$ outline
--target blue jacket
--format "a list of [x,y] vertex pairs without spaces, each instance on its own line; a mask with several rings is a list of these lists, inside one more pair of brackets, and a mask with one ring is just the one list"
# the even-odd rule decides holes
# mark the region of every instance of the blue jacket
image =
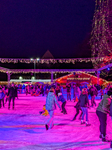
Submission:
[[54,93],[55,92],[49,92],[46,99],[46,110],[55,110],[56,108],[56,103],[60,109],[60,106],[58,102],[57,103],[57,99]]
[[0,99],[2,99],[6,96],[5,95],[2,91],[0,94]]
[[58,101],[61,101],[63,103],[66,101],[64,97],[62,96],[64,95],[60,95],[58,98]]

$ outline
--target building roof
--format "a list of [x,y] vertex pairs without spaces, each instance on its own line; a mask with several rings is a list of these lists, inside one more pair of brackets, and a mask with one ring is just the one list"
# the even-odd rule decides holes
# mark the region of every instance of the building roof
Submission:
[[54,57],[48,49],[42,57],[42,59],[54,59]]

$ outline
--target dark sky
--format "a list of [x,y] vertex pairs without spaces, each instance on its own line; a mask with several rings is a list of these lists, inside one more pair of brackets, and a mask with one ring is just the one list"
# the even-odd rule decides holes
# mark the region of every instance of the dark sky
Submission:
[[79,48],[86,43],[91,31],[92,21],[94,12],[95,0],[1,0],[0,3],[0,57],[16,57],[14,58],[22,57],[20,58],[41,57],[49,49],[55,58],[70,57],[83,57],[83,54],[87,54],[85,50]]

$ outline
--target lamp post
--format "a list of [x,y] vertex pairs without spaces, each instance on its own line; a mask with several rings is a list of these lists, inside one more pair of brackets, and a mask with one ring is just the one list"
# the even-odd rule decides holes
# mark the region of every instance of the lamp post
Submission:
[[56,75],[57,75],[55,72],[55,78],[56,80]]
[[51,72],[51,83],[53,83],[53,72]]
[[39,58],[33,59],[34,58],[29,59],[34,62],[34,77],[36,80],[36,75],[35,71],[36,67],[36,62],[40,61],[39,60]]
[[36,75],[35,71],[36,67],[36,60],[34,58],[34,77],[36,80]]
[[8,87],[10,83],[10,78],[11,74],[8,72],[7,71],[8,83]]

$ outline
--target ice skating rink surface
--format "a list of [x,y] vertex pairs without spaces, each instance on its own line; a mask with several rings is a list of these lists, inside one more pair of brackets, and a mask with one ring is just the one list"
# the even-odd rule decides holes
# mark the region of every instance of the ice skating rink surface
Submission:
[[[45,129],[45,125],[46,121],[49,116],[46,117],[39,114],[39,111],[41,111],[45,103],[46,97],[38,96],[40,97],[33,97],[29,95],[27,96],[23,94],[21,94],[18,99],[15,100],[15,110],[10,109],[9,111],[8,108],[8,104],[5,105],[5,108],[0,109],[0,149],[3,150],[109,150],[110,148],[110,143],[103,143],[99,138],[99,122],[95,112],[96,112],[96,108],[93,108],[89,109],[89,121],[91,125],[91,126],[86,127],[85,124],[83,125],[80,124],[80,120],[78,119],[79,115],[75,121],[70,121],[74,118],[75,110],[74,105],[76,104],[72,101],[67,101],[66,107],[67,113],[66,115],[62,114],[58,108],[55,110],[54,123],[54,128],[47,131]],[[107,133],[108,137],[112,139],[112,121],[109,115],[108,114],[107,129]],[[100,101],[101,100],[97,100],[97,106]]]

